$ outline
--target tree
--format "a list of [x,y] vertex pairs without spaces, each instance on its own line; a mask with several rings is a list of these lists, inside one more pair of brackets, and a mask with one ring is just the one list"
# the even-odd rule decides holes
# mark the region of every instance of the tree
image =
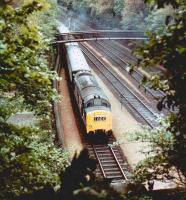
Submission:
[[43,40],[41,35],[38,29],[34,24],[29,21],[29,16],[36,11],[41,11],[44,7],[44,3],[43,5],[37,1],[33,1],[32,3],[16,8],[16,9],[11,6],[6,4],[0,7],[0,15],[1,19],[0,24],[0,68],[1,72],[0,77],[0,92],[14,92],[15,96],[20,95],[23,97],[23,101],[28,108],[33,110],[37,113],[41,113],[46,114],[50,109],[50,102],[56,98],[56,92],[52,88],[52,80],[57,78],[57,74],[49,70],[48,68],[43,49],[47,47],[47,43]]
[[166,32],[166,25],[165,23],[167,16],[173,16],[174,14],[174,10],[171,6],[167,6],[164,8],[156,9],[158,8],[151,9],[146,19],[145,20],[147,24],[146,27],[146,31],[149,32],[158,32],[156,33],[160,34],[164,33],[164,29]]
[[[48,186],[55,187],[60,185],[59,173],[68,165],[67,154],[60,149],[56,148],[53,142],[52,130],[50,126],[51,121],[47,122],[47,128],[42,121],[47,119],[48,115],[51,111],[51,101],[58,97],[52,87],[52,79],[59,79],[56,73],[49,70],[48,55],[46,54],[48,46],[46,34],[42,35],[43,29],[37,25],[36,21],[33,20],[37,11],[42,11],[48,4],[35,0],[25,4],[15,4],[15,1],[0,1],[0,145],[0,183],[0,199],[10,200],[23,194],[29,194]],[[31,125],[20,126],[11,124],[8,120],[10,116],[25,109],[32,110],[34,114],[41,115],[37,119],[32,121]]]
[[103,180],[95,177],[94,170],[95,172],[96,166],[96,161],[93,159],[89,157],[88,151],[89,150],[85,149],[78,155],[80,156],[75,155],[72,161],[70,166],[66,168],[65,172],[61,174],[61,181],[62,183],[61,188],[60,199],[71,200],[88,200],[86,199],[95,200],[100,200],[98,199],[105,200],[111,199],[116,200],[122,200],[126,199],[125,196],[120,194],[113,189],[110,185],[111,180]]
[[47,131],[42,131],[37,128],[23,127],[19,127],[15,125],[8,124],[1,121],[0,126],[0,141],[1,145],[0,152],[0,159],[1,163],[0,172],[0,180],[1,184],[0,189],[0,199],[13,199],[17,196],[27,193],[31,193],[40,189],[47,185],[53,186],[54,187],[60,184],[60,180],[58,174],[65,168],[68,163],[67,159],[67,155],[60,150],[56,149],[55,145],[50,142],[51,138]]
[[57,3],[57,0],[47,0],[45,1],[49,4],[48,9],[47,9],[42,12],[37,12],[37,14],[33,16],[35,18],[32,20],[36,20],[38,25],[40,26],[39,30],[40,29],[43,35],[43,39],[46,43],[48,48],[44,50],[47,52],[51,57],[51,51],[48,51],[48,49],[50,46],[50,41],[51,43],[53,39],[54,41],[54,36],[56,33],[56,28],[58,25],[58,20],[60,20],[60,14],[61,11]]
[[[145,170],[148,168],[154,168],[154,160],[159,170],[153,171],[147,175],[155,178],[167,174],[167,169],[175,168],[183,182],[185,185],[186,175],[186,159],[185,155],[186,149],[186,88],[186,40],[185,34],[186,30],[186,2],[183,0],[170,1],[172,0],[156,0],[154,5],[160,8],[164,8],[165,5],[171,5],[174,9],[174,16],[167,16],[165,23],[166,24],[166,28],[163,33],[149,33],[149,40],[145,46],[137,51],[140,61],[140,66],[145,67],[153,66],[158,64],[164,67],[166,71],[166,74],[156,75],[152,75],[151,78],[146,80],[146,82],[151,84],[153,88],[161,90],[165,93],[165,97],[162,98],[157,105],[160,110],[164,107],[168,107],[173,109],[177,106],[178,110],[169,117],[169,125],[166,129],[165,134],[161,135],[161,137],[157,136],[160,142],[167,139],[171,139],[171,145],[166,146],[163,142],[161,150],[163,151],[157,152],[156,158],[154,158],[152,162],[151,158],[140,167]],[[147,0],[148,4],[154,1]],[[166,137],[168,133],[169,138]],[[173,178],[167,176],[169,179]]]
[[144,30],[145,24],[145,15],[146,11],[144,5],[143,7],[143,2],[141,0],[136,3],[135,1],[130,2],[132,1],[125,0],[124,7],[121,14],[122,14],[122,27],[125,29],[142,30]]
[[23,110],[22,103],[22,99],[21,97],[17,98],[13,98],[10,96],[1,96],[0,94],[0,120],[6,122],[10,117],[12,115],[18,112]]
[[124,0],[118,0],[114,1],[114,3],[113,10],[115,14],[116,15],[120,17],[121,17],[121,14],[123,10],[125,5]]
[[[141,153],[145,154],[145,159],[140,162],[135,169],[135,175],[136,173],[135,180],[138,182],[145,182],[146,180],[150,180],[154,179],[162,181],[172,180],[176,183],[180,183],[178,184],[183,185],[185,184],[184,178],[183,181],[181,176],[177,176],[180,174],[179,169],[174,166],[170,164],[170,159],[168,156],[169,152],[173,147],[174,142],[174,138],[171,132],[167,130],[169,128],[170,124],[168,120],[169,119],[165,120],[161,118],[159,118],[159,126],[153,129],[153,130],[147,127],[144,127],[144,129],[133,134],[130,134],[130,138],[133,140],[137,140],[146,144],[146,146],[141,149]],[[174,171],[175,173],[172,172]]]

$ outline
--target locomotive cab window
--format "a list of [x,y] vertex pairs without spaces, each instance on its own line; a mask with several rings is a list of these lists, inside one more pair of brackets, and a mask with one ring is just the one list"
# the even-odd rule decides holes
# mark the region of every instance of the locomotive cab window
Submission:
[[93,103],[92,102],[88,102],[90,103],[87,103],[87,107],[93,107]]
[[102,102],[102,106],[107,107],[108,107],[108,104],[106,102]]
[[109,109],[110,105],[109,102],[105,100],[102,100],[101,105],[105,107],[108,107]]
[[101,106],[101,100],[99,99],[94,99],[94,106]]

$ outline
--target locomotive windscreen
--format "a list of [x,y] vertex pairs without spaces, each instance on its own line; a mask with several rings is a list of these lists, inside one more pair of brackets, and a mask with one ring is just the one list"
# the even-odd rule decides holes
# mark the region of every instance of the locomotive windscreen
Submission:
[[94,106],[101,106],[101,99],[94,99]]

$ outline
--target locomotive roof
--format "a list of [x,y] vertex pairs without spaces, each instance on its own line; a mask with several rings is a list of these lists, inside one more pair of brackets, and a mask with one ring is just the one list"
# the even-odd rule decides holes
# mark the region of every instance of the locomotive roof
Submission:
[[69,60],[72,73],[73,72],[77,72],[82,70],[91,71],[89,66],[79,46],[77,43],[70,43],[65,45],[66,47]]
[[91,99],[96,98],[100,97],[98,98],[104,99],[108,101],[108,99],[104,92],[103,91],[99,86],[95,78],[91,73],[85,72],[80,72],[75,76],[75,80],[76,86],[77,86],[81,96],[85,103],[89,101]]

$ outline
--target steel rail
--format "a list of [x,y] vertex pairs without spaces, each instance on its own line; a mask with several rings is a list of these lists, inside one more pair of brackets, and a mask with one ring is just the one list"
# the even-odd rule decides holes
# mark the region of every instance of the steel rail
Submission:
[[[113,59],[114,61],[115,62],[116,62],[129,74],[128,72],[129,72],[127,68],[127,65],[129,65],[131,64],[127,61],[126,61],[115,53],[109,49],[107,47],[106,52],[104,49],[104,53],[107,55],[112,58],[112,56],[111,55],[109,56],[109,53],[115,56],[118,59],[126,65],[126,66],[123,67],[123,65],[119,64],[117,60]],[[163,92],[159,91],[155,91],[151,89],[150,88],[143,85],[142,86],[146,92],[148,92],[153,98],[157,99],[157,98],[165,96],[165,94]],[[138,70],[134,69],[133,69],[132,73],[129,75],[135,79],[137,83],[140,83],[142,81],[143,77],[143,76]],[[103,44],[97,43],[103,48],[105,48]],[[129,59],[129,56],[128,57]]]
[[[151,117],[152,115],[154,119],[157,118],[157,115],[148,108],[134,93],[125,85],[119,80],[120,79],[116,77],[106,65],[105,67],[105,64],[91,52],[88,50],[90,54],[91,54],[101,63],[103,67],[107,69],[114,78],[121,84],[123,88],[125,88],[128,93],[132,94],[137,101],[148,111],[145,111],[146,112],[147,112],[151,113]],[[149,122],[150,121],[145,118],[148,118],[149,120],[149,117],[145,117],[136,107],[137,106],[132,105],[131,101],[129,101],[125,95],[121,93],[121,91],[107,78],[109,77],[106,77],[104,73],[103,74],[109,81],[114,87],[117,92],[131,105],[133,109],[135,109],[138,114],[142,117],[151,128],[155,128],[153,127],[157,126]],[[83,51],[85,54],[94,64],[96,67],[96,65],[92,60],[87,54],[85,51]],[[98,68],[100,71],[99,67]],[[144,113],[144,110],[143,112]]]
[[116,161],[123,176],[125,180],[129,180],[128,179],[125,174],[122,168],[121,167],[121,166],[113,150],[111,146],[109,146],[110,149],[114,157],[114,158]]
[[[125,52],[127,51],[123,49],[122,51],[119,49],[107,43],[106,46],[107,47],[109,47],[110,49],[107,48],[107,52],[108,51],[114,55],[119,59],[123,61],[125,63],[130,64],[129,62],[125,61],[117,54],[119,53],[113,53],[114,52],[110,50],[113,49],[114,49],[115,52],[119,52],[120,53],[119,54],[123,54],[124,53],[129,59],[133,60],[134,63],[137,63],[137,59],[136,59],[129,55],[130,54]],[[155,91],[155,90],[148,88],[150,87],[143,86],[146,91],[152,96],[156,98],[159,97],[164,97],[165,95],[165,93],[160,90]],[[137,69],[133,69],[133,73],[132,71],[131,75],[137,82],[141,82],[143,78],[143,74],[139,71]],[[97,43],[100,44],[104,49],[104,44],[100,42]],[[138,77],[138,79],[136,76],[135,78],[134,72]],[[157,95],[154,94],[156,93]]]
[[93,144],[92,146],[93,150],[97,159],[102,173],[104,178],[106,178],[106,175],[103,168],[99,157]]
[[[98,146],[91,144],[88,143],[89,148],[88,149],[92,151],[93,150],[94,155],[98,162],[100,170],[104,178],[111,178],[112,176],[112,179],[114,182],[118,180],[118,179],[121,181],[126,180],[124,181],[128,180],[127,176],[122,168],[122,167],[118,159],[120,158],[122,163],[125,165],[126,162],[121,155],[118,148],[116,148],[119,158],[117,156],[113,149],[108,145],[100,145]],[[105,162],[109,163],[113,163],[109,166],[109,164],[105,166]],[[126,172],[129,172],[128,168],[127,170],[126,168]],[[105,154],[106,152],[106,156]]]
[[[137,62],[137,58],[135,58],[135,57],[131,55],[131,52],[127,53],[129,52],[126,52],[126,50],[124,50],[121,52],[115,48],[115,47],[108,44],[106,43],[105,45],[105,41],[104,43],[102,42],[98,42],[98,44],[100,44],[104,49],[106,45],[106,47],[107,47],[108,51],[112,53],[116,55],[117,54],[117,56],[121,59],[122,59],[118,54],[118,53],[116,53],[117,52],[119,52],[119,54],[122,54],[122,57],[124,55],[129,58],[131,62],[132,61],[135,65]],[[113,53],[114,50],[115,52],[115,53]],[[129,63],[128,60],[127,62]]]

